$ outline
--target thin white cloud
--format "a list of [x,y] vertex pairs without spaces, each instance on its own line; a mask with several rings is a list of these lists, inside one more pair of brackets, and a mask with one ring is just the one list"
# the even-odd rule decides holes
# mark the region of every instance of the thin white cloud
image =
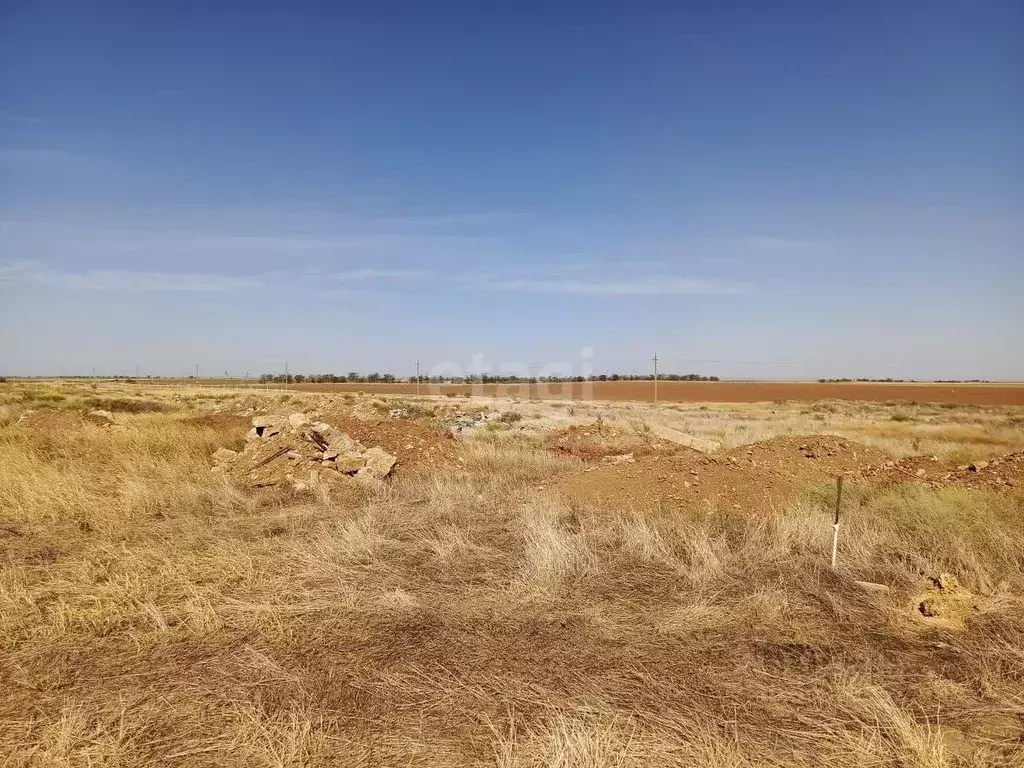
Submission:
[[38,270],[38,265],[34,262],[22,260],[22,261],[11,262],[4,264],[0,264],[0,284],[7,283],[12,283],[29,278]]
[[468,282],[468,286],[482,289],[545,294],[561,294],[591,296],[647,296],[670,295],[720,295],[745,293],[749,288],[742,284],[713,279],[685,278],[666,276],[650,276],[640,278],[603,281],[553,280],[516,279],[512,280],[483,280]]
[[523,212],[499,211],[492,212],[437,214],[385,216],[370,218],[365,221],[366,226],[392,227],[401,228],[442,227],[487,224],[519,220],[530,217]]
[[[227,292],[251,289],[267,285],[283,286],[287,284],[304,285],[309,289],[318,291],[325,280],[331,283],[359,283],[373,281],[409,281],[422,279],[426,273],[413,270],[385,270],[366,268],[330,274],[321,274],[310,272],[244,274],[237,275],[218,273],[113,270],[68,271],[51,268],[37,261],[23,260],[0,265],[0,285],[14,283],[33,284],[69,290],[87,291],[170,292]],[[334,293],[346,290],[331,288]],[[351,295],[357,292],[349,290],[345,294]]]
[[20,261],[0,266],[0,283],[14,284],[25,283],[69,290],[88,291],[165,292],[231,292],[263,286],[263,280],[257,276],[215,274],[211,273],[181,273],[146,271],[94,270],[79,272],[61,271],[47,268],[36,262]]
[[342,282],[373,280],[416,280],[421,279],[425,276],[424,272],[416,270],[383,270],[368,268],[364,268],[346,272],[334,273],[328,276],[331,280]]

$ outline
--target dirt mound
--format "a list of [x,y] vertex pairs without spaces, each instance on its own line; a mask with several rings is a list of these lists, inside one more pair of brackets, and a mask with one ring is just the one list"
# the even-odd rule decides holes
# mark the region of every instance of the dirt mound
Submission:
[[348,414],[329,412],[324,415],[325,420],[348,433],[351,437],[367,446],[378,446],[398,458],[399,471],[404,473],[427,467],[436,467],[454,461],[458,445],[444,433],[411,420],[379,418],[373,419],[363,419]]
[[298,491],[322,483],[339,483],[354,480],[373,483],[388,477],[398,458],[379,447],[366,448],[343,430],[322,422],[313,422],[304,414],[296,413],[289,416],[257,416],[252,419],[252,430],[245,436],[246,446],[240,453],[223,447],[214,453],[214,471],[223,472],[237,484],[250,488],[291,486]]
[[874,449],[839,437],[816,435],[777,438],[736,448],[723,454],[708,454],[676,445],[671,453],[655,453],[613,463],[607,459],[600,465],[561,479],[555,486],[560,493],[584,503],[593,502],[625,508],[658,506],[683,509],[734,509],[758,512],[786,502],[812,483],[828,480],[839,474],[855,475],[858,469],[888,456]]
[[1024,492],[1024,452],[1015,452],[988,460],[957,466],[941,461],[936,457],[913,457],[872,465],[861,469],[858,473],[859,477],[879,482],[920,482],[935,487],[956,485],[1005,491]]
[[987,487],[999,490],[1007,490],[1024,491],[1024,451],[1012,453],[986,461],[980,461],[970,465],[957,467],[951,478],[951,482],[977,487]]
[[726,458],[711,456],[683,447],[678,447],[673,454],[639,456],[627,461],[609,461],[561,478],[554,486],[555,491],[576,502],[623,510],[652,508],[685,509],[737,509],[757,512],[787,501],[805,485],[796,477],[750,466],[742,466]]
[[611,427],[598,422],[590,425],[573,425],[550,434],[546,441],[548,448],[557,453],[574,457],[586,461],[596,461],[606,458],[630,453],[637,456],[659,453],[672,453],[679,447],[674,443],[654,437],[645,436]]
[[807,435],[780,437],[738,447],[724,454],[726,459],[741,466],[765,469],[775,472],[806,477],[831,476],[842,474],[855,474],[863,468],[892,462],[892,457],[877,449],[843,438],[827,435]]

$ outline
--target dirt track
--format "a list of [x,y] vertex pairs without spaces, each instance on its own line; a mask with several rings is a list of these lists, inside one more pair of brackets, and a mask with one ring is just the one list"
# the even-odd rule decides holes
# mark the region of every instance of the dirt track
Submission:
[[[778,400],[816,400],[833,399],[875,401],[911,401],[925,403],[950,403],[973,405],[1024,405],[1024,384],[943,384],[931,383],[909,384],[786,382],[659,382],[658,397],[661,402],[706,402],[737,403],[771,402]],[[653,382],[594,382],[589,384],[489,385],[420,385],[421,394],[466,394],[510,396],[526,399],[590,399],[620,401],[654,401]],[[387,394],[415,394],[416,384],[356,384],[292,384],[289,389],[324,392],[359,391]]]

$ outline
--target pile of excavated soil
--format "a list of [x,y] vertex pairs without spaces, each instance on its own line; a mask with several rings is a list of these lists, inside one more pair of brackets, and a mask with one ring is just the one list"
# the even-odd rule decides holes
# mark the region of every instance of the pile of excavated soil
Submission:
[[451,439],[447,434],[408,419],[363,419],[352,415],[334,412],[324,414],[325,420],[348,433],[351,437],[367,446],[378,446],[398,458],[398,472],[406,473],[426,468],[434,468],[451,463],[456,457],[457,441]]
[[653,437],[647,437],[599,423],[585,425],[572,425],[551,433],[546,440],[548,448],[557,453],[590,462],[627,454],[637,456],[653,454],[668,454],[676,451],[678,447],[675,443]]
[[986,487],[998,490],[1005,490],[1024,491],[1024,451],[1012,453],[986,461],[980,461],[970,465],[957,467],[952,476],[952,482],[975,487]]
[[739,447],[722,454],[708,454],[675,446],[673,451],[619,456],[596,453],[601,463],[559,478],[552,487],[557,492],[579,503],[622,509],[660,507],[684,509],[714,508],[759,511],[786,502],[812,483],[827,481],[839,475],[852,479],[876,482],[920,482],[934,487],[953,485],[1017,492],[1024,491],[1024,451],[956,468],[933,457],[915,457],[897,460],[874,448],[847,439],[825,435],[776,438]]
[[673,454],[637,456],[631,460],[606,462],[560,478],[553,487],[556,492],[577,503],[621,510],[657,508],[680,509],[732,509],[759,511],[784,502],[796,493],[802,485],[792,476],[750,466],[742,467],[723,458],[706,455],[692,449],[679,448]]
[[712,455],[677,446],[668,454],[635,455],[631,460],[609,461],[560,478],[554,487],[557,492],[580,503],[624,509],[659,507],[674,509],[731,509],[758,512],[786,502],[811,483],[827,480],[839,474],[851,474],[886,455],[874,449],[837,437],[817,435],[800,437],[781,437],[737,448],[722,455]]
[[879,482],[920,482],[933,487],[956,485],[1005,491],[1024,492],[1024,452],[1014,452],[1000,457],[965,465],[954,466],[935,457],[913,457],[872,465],[861,469],[858,473],[859,477]]
[[214,471],[225,473],[234,483],[248,488],[289,487],[302,491],[319,484],[334,484],[356,481],[373,483],[388,477],[398,458],[377,446],[367,448],[341,429],[323,422],[313,422],[301,412],[287,416],[257,416],[252,419],[252,428],[245,438],[245,448],[240,452],[221,447],[214,454]]
[[892,457],[882,451],[844,438],[828,435],[810,435],[779,437],[738,447],[724,454],[725,458],[744,467],[752,467],[798,476],[854,474],[864,467],[892,461]]

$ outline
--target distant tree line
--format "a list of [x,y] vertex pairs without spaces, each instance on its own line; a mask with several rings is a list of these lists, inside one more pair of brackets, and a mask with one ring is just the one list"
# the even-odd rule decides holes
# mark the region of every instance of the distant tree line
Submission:
[[[843,383],[856,382],[879,383],[916,383],[920,380],[912,379],[882,378],[819,378],[818,383]],[[988,380],[975,379],[967,380],[926,380],[932,383],[988,383]]]
[[[614,373],[588,376],[551,376],[529,377],[482,374],[467,376],[422,376],[418,379],[424,383],[444,384],[493,383],[543,383],[601,381],[650,381],[654,378],[652,374],[643,375]],[[346,375],[326,374],[262,374],[259,379],[263,383],[391,383],[399,381],[416,381],[416,376],[400,379],[392,374],[374,372],[368,373],[350,372]],[[718,376],[706,376],[692,374],[659,374],[659,381],[720,381]]]

